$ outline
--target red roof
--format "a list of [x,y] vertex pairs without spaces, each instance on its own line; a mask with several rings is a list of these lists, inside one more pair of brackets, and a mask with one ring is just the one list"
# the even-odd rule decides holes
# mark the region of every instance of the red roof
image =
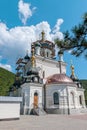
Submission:
[[55,83],[53,84],[62,83],[73,83],[73,80],[64,74],[55,74],[47,78],[47,82],[45,83],[50,84]]

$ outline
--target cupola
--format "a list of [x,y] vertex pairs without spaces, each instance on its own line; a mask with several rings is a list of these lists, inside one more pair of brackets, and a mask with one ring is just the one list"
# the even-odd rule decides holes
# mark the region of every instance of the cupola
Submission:
[[28,49],[24,58],[26,60],[30,60],[30,57],[28,55]]

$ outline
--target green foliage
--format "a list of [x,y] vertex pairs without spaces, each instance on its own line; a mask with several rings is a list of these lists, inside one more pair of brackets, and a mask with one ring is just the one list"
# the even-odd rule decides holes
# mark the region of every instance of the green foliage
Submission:
[[8,95],[9,90],[10,86],[14,83],[15,73],[14,75],[11,71],[10,73],[9,71],[4,69],[0,67],[0,96],[4,96]]
[[71,29],[71,33],[68,32],[70,31],[66,31],[64,34],[64,39],[62,41],[58,39],[55,40],[55,42],[60,49],[64,51],[69,50],[71,50],[71,54],[75,55],[77,57],[81,55],[81,54],[85,54],[84,55],[87,59],[87,13],[85,13],[82,18],[82,22],[80,24],[76,25]]

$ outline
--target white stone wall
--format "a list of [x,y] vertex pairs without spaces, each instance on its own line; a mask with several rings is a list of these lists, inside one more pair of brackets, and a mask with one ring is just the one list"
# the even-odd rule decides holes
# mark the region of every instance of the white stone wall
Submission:
[[[47,85],[46,88],[46,108],[50,108],[54,107],[53,108],[57,107],[57,105],[54,105],[53,94],[54,92],[58,92],[59,94],[59,108],[62,108],[67,109],[69,106],[69,110],[70,109],[76,108],[74,109],[78,108],[76,109],[84,107],[85,108],[84,92],[84,91],[83,89],[79,89],[79,91],[75,84],[70,85],[68,84],[50,84],[52,85]],[[79,95],[82,95],[83,99],[82,99],[83,101],[82,106],[79,102]],[[73,92],[73,97],[72,95]]]
[[[36,65],[39,69],[39,73],[41,78],[42,78],[43,72],[44,70],[45,72],[45,77],[51,76],[51,75],[60,73],[59,63],[60,62],[49,59],[37,56],[36,57]],[[63,62],[61,63],[61,67],[62,69],[61,68],[62,73],[66,73],[66,64],[67,63]]]
[[[69,105],[69,107],[70,109],[75,108],[76,109],[83,108],[87,107],[85,105],[84,90],[84,89],[77,88],[77,86],[76,85],[70,86],[68,85],[66,89],[66,91],[68,91]],[[80,94],[82,97],[82,106],[80,103],[79,98]],[[72,98],[72,94],[70,93],[73,93],[73,100]],[[72,102],[73,102],[73,103],[72,104]]]
[[[85,100],[84,93],[84,89],[78,88],[77,89],[78,101],[78,107],[81,108],[86,108]],[[83,97],[82,98],[82,105],[81,105],[79,100],[79,96]]]
[[[46,88],[46,108],[50,109],[51,108],[58,108],[56,107],[61,108],[67,107],[67,100],[66,87],[65,85],[58,85],[54,84],[54,86],[52,83],[51,85],[47,85]],[[58,92],[59,96],[59,106],[54,104],[53,96],[54,92]]]
[[41,107],[42,103],[42,87],[40,86],[35,87],[37,86],[31,86],[30,89],[30,108],[34,107],[32,106],[34,102],[34,93],[37,92],[38,94],[38,106]]
[[[45,77],[47,77],[54,74],[59,73],[60,73],[60,67],[59,69],[60,64],[59,66],[60,63],[57,61],[46,58],[39,56],[36,55],[36,67],[38,68],[40,77],[42,78],[43,77],[42,74],[43,76],[43,71],[45,71]],[[31,65],[30,61],[24,66],[23,71],[23,75],[27,75],[26,74],[29,69]],[[61,62],[61,69],[61,73],[65,73],[66,75],[66,63],[65,62]]]
[[69,101],[69,105],[68,103],[70,109],[77,108],[78,108],[78,99],[76,98],[78,98],[76,85],[71,85],[73,86],[70,85],[69,87],[69,84],[66,88],[67,93]]
[[[42,85],[41,84],[31,83],[26,83],[21,86],[22,90],[22,95],[24,102],[23,101],[23,106],[22,106],[24,110],[24,114],[26,114],[26,110],[32,109],[33,108],[34,98],[34,93],[37,92],[38,94],[38,106],[41,107],[42,107]],[[24,97],[23,98],[23,96],[24,96]]]

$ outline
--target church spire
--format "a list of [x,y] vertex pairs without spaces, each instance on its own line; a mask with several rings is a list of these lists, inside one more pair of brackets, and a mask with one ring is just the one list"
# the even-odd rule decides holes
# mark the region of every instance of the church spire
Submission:
[[26,60],[30,60],[30,57],[28,55],[28,51],[27,49],[26,54],[24,58]]
[[35,61],[36,63],[35,52],[33,45],[31,49],[31,53],[32,57],[31,55],[31,61],[32,67],[35,67],[36,64]]

